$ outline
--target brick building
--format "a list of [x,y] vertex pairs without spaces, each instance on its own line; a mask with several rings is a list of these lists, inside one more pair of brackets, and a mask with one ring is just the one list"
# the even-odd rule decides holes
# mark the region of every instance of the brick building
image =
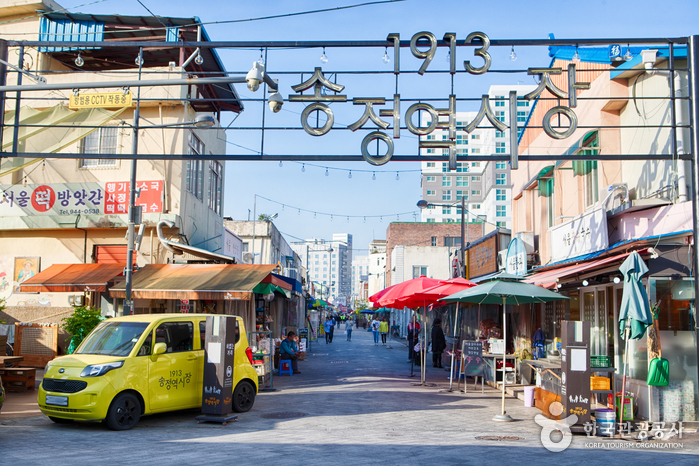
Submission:
[[[452,277],[451,264],[451,257],[461,246],[461,223],[393,222],[387,227],[386,238],[387,243],[386,254],[386,286],[396,284],[416,276],[425,275],[433,278],[446,279]],[[478,222],[468,223],[464,234],[466,243],[477,240],[494,228],[490,224]]]

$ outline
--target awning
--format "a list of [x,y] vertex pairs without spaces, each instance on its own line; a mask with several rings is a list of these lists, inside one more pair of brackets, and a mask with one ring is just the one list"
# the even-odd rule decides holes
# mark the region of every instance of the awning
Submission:
[[[255,286],[271,273],[276,265],[218,264],[149,264],[133,274],[132,291],[132,299],[189,299],[230,300],[251,299]],[[125,298],[125,283],[122,282],[109,289],[110,295],[117,298]]]
[[[100,108],[92,108],[73,111],[59,105],[38,113],[34,110],[24,107],[20,110],[19,142],[24,142],[22,152],[41,153],[55,153],[85,137],[123,112],[125,108],[107,110]],[[5,116],[5,128],[3,132],[3,149],[6,150],[12,147],[14,127],[8,126],[14,124],[14,111],[10,114]],[[22,126],[24,125],[37,125],[35,126]]]
[[[599,269],[606,265],[612,264],[616,262],[621,262],[629,256],[632,252],[627,252],[621,254],[610,256],[605,258],[554,269],[534,274],[524,278],[524,282],[537,285],[551,289],[556,288],[559,280],[569,277],[581,274],[588,271]],[[645,248],[641,253],[648,252]]]
[[286,297],[287,298],[291,298],[291,293],[288,291],[276,285],[269,283],[260,283],[254,287],[253,292],[259,294],[268,294],[276,292]]
[[124,270],[124,264],[107,264],[92,263],[88,264],[55,264],[19,285],[21,293],[44,292],[105,292],[109,283],[114,281],[116,277],[122,275]]

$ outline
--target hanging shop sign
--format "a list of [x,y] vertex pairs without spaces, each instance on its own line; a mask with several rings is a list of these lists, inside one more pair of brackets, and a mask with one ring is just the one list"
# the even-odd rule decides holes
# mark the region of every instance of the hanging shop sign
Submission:
[[[309,102],[301,114],[301,123],[304,130],[312,136],[323,136],[332,130],[335,119],[334,112],[328,104],[349,103],[365,107],[362,116],[347,127],[352,131],[357,131],[370,121],[379,129],[368,134],[361,141],[361,153],[366,161],[374,165],[383,165],[392,158],[394,150],[393,139],[400,139],[402,120],[410,133],[420,136],[427,135],[437,129],[448,129],[448,137],[444,140],[419,138],[419,148],[441,149],[448,154],[450,170],[455,170],[457,162],[456,143],[456,107],[457,95],[449,94],[446,108],[437,108],[425,102],[419,102],[412,105],[401,116],[401,98],[396,85],[396,92],[391,99],[383,96],[373,97],[351,98],[344,94],[345,86],[328,80],[321,67],[316,67],[309,79],[291,87],[295,93],[288,96],[288,102]],[[590,83],[576,81],[576,63],[570,63],[567,68],[568,90],[559,89],[552,81],[552,76],[564,74],[564,70],[560,68],[528,68],[527,73],[538,78],[538,88],[520,98],[515,91],[511,91],[506,99],[509,110],[509,126],[499,119],[493,110],[489,95],[482,95],[479,110],[473,120],[457,130],[472,133],[486,118],[495,129],[501,132],[509,130],[511,154],[510,161],[512,170],[517,168],[517,109],[518,101],[537,99],[546,89],[559,99],[568,100],[568,106],[559,105],[550,109],[543,118],[543,127],[546,134],[555,139],[564,139],[576,132],[578,119],[573,109],[577,106],[576,91],[590,89]],[[488,71],[492,63],[492,58],[489,52],[490,38],[482,32],[471,32],[460,45],[475,45],[474,54],[481,66],[476,66],[466,59],[463,63],[465,71],[474,75],[481,75]],[[423,61],[418,71],[418,75],[424,75],[433,59],[437,49],[437,40],[435,35],[429,32],[419,32],[411,37],[410,50],[413,56]],[[457,39],[455,33],[446,33],[442,39],[449,44],[449,73],[454,76],[457,66]],[[394,75],[400,75],[400,34],[388,34],[387,40],[393,43]],[[384,142],[387,147],[384,155],[370,155],[368,145],[377,140]],[[553,128],[551,121],[563,115],[570,123],[564,130]],[[325,114],[325,123],[321,126],[311,124],[310,117],[319,112]],[[428,112],[430,119],[417,118],[421,121],[416,125],[412,118],[418,112]],[[392,125],[381,117],[391,118],[393,131],[391,135],[383,132]],[[380,109],[377,116],[375,107],[383,106],[392,103],[392,108]],[[427,50],[418,49],[418,44],[428,46]],[[312,88],[312,93],[302,93]]]
[[69,109],[95,108],[113,108],[130,107],[132,104],[132,95],[130,91],[126,92],[93,93],[85,94],[74,94],[70,96],[69,103]]
[[609,245],[606,212],[604,208],[600,208],[581,215],[571,221],[549,228],[552,260],[554,262],[607,249]]
[[519,238],[513,238],[511,241],[507,251],[506,262],[506,271],[508,274],[524,276],[527,271],[527,256],[524,242]]
[[477,277],[498,271],[497,261],[498,241],[497,234],[468,249],[468,268],[469,278]]
[[[0,186],[0,216],[68,215],[80,215],[128,214],[130,182],[108,182],[106,183],[55,183],[40,185],[10,185]],[[141,206],[143,213],[162,213],[163,180],[153,180],[151,181],[141,181],[137,182],[138,192],[136,199],[136,205]]]

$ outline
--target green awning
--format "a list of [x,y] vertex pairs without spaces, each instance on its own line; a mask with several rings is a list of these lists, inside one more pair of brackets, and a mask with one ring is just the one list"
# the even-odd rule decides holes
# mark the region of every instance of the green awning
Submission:
[[268,294],[276,292],[284,296],[289,299],[291,298],[291,294],[289,291],[282,288],[276,285],[269,283],[260,283],[254,287],[253,292],[259,294]]

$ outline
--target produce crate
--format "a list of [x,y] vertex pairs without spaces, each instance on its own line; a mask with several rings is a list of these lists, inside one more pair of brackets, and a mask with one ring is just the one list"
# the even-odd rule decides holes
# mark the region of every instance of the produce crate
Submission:
[[598,391],[603,390],[611,390],[610,385],[610,379],[606,377],[600,377],[590,376],[590,389]]
[[590,355],[590,368],[605,368],[610,367],[610,357],[603,355]]

